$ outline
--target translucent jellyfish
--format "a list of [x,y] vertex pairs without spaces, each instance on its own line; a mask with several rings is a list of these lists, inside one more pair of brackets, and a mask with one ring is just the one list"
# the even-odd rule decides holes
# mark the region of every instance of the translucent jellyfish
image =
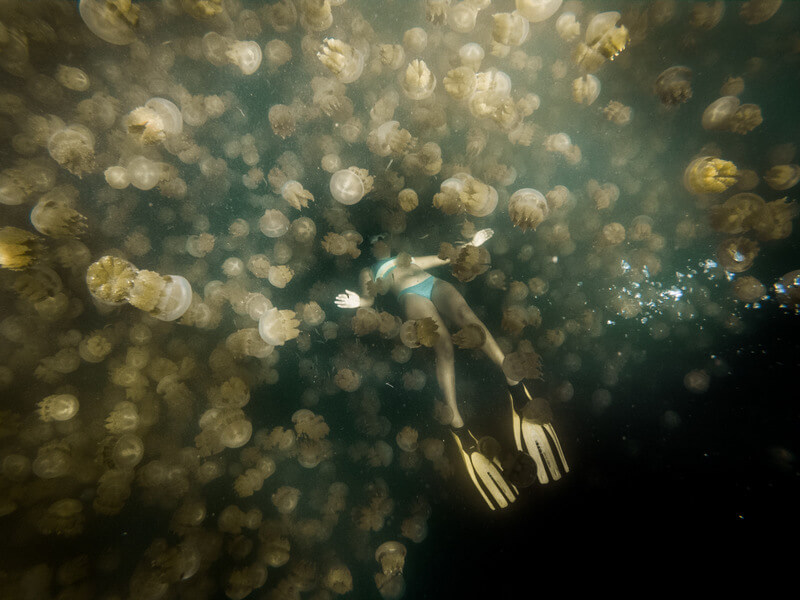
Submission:
[[691,81],[692,71],[688,67],[680,66],[673,66],[660,73],[656,80],[654,87],[654,91],[664,106],[674,106],[688,101],[692,96]]
[[144,106],[136,108],[127,115],[125,122],[128,132],[145,144],[154,144],[162,141],[169,135],[175,135],[181,133],[183,129],[183,119],[180,109],[172,102],[163,98],[154,97],[148,100]]
[[459,56],[462,66],[470,68],[473,72],[477,72],[480,68],[481,63],[485,56],[485,51],[478,43],[470,42],[463,45],[459,50]]
[[740,104],[739,99],[735,96],[723,96],[710,104],[704,111],[702,117],[702,125],[705,130],[728,130],[732,119]]
[[298,10],[300,14],[300,22],[303,27],[311,31],[323,31],[327,29],[332,25],[333,19],[331,8],[332,2],[329,0],[300,0]]
[[289,137],[295,132],[296,120],[290,107],[282,104],[278,104],[271,106],[268,112],[268,119],[273,132],[284,140]]
[[749,25],[756,25],[765,22],[774,16],[782,5],[782,0],[749,0],[740,6],[739,11],[739,15],[743,22]]
[[578,22],[575,14],[571,12],[563,12],[557,19],[555,24],[557,33],[561,39],[567,42],[574,42],[580,35],[580,23]]
[[130,44],[136,40],[136,36],[139,16],[139,6],[128,0],[80,0],[79,11],[81,18],[87,26],[97,37],[111,44],[122,45]]
[[317,57],[323,65],[325,65],[340,82],[347,84],[354,82],[360,77],[363,71],[365,61],[362,53],[345,42],[332,38],[325,38],[319,52],[317,52]]
[[436,84],[436,78],[423,60],[419,59],[414,59],[407,67],[401,78],[401,85],[404,92],[407,97],[413,100],[422,100],[431,96],[435,90]]
[[454,4],[447,9],[446,17],[447,25],[454,31],[458,33],[469,33],[473,31],[476,24],[478,13],[478,9],[470,2],[466,0]]
[[281,196],[295,209],[300,210],[303,208],[307,208],[309,203],[314,201],[314,196],[307,190],[303,186],[300,182],[293,180],[289,180],[281,187]]
[[86,219],[83,215],[76,211],[74,207],[78,191],[70,186],[62,186],[42,196],[31,211],[30,218],[32,224],[39,232],[51,237],[59,239],[78,237],[86,231]]
[[399,192],[397,199],[397,203],[401,210],[405,212],[410,212],[418,207],[419,201],[416,191],[410,188],[405,188]]
[[8,226],[0,228],[0,267],[12,270],[23,270],[34,264],[38,259],[43,249],[40,238],[32,233],[15,227]]
[[219,436],[220,443],[227,448],[239,448],[245,445],[250,440],[252,433],[252,426],[251,422],[242,416],[242,418],[234,419],[227,423],[221,428]]
[[697,394],[705,393],[708,390],[710,382],[710,376],[705,370],[697,369],[687,373],[684,378],[684,385],[688,391]]
[[756,302],[761,299],[766,295],[766,288],[757,278],[750,276],[741,276],[735,278],[732,286],[734,295],[737,299],[747,303]]
[[596,241],[596,245],[603,247],[614,246],[618,245],[624,241],[626,237],[626,232],[624,226],[616,221],[605,225],[600,232]]
[[737,181],[738,170],[732,162],[709,156],[702,156],[693,160],[687,167],[684,173],[684,184],[687,190],[696,194],[714,194],[723,192]]
[[541,360],[539,356],[530,346],[524,347],[520,343],[520,348],[515,352],[507,354],[502,365],[503,371],[507,378],[513,381],[520,381],[524,379],[538,379],[541,375]]
[[508,46],[521,46],[528,38],[530,26],[529,22],[518,10],[510,13],[505,13],[499,12],[492,15],[494,20],[492,34],[493,39],[496,43]]
[[127,175],[132,185],[141,190],[149,190],[156,186],[161,179],[163,172],[161,164],[140,155],[130,159],[126,167]]
[[299,489],[287,486],[282,486],[272,495],[271,499],[280,514],[290,514],[295,510],[299,501],[301,494]]
[[119,436],[112,450],[112,458],[117,468],[122,469],[132,469],[141,462],[144,454],[144,445],[140,437],[130,433]]
[[542,22],[548,19],[556,13],[562,4],[562,0],[516,0],[516,10],[525,18],[532,23]]
[[109,186],[115,189],[126,189],[130,184],[130,179],[126,168],[121,166],[111,166],[104,171],[104,177]]
[[292,59],[292,53],[291,46],[284,41],[279,39],[272,39],[265,45],[263,53],[270,71],[275,71]]
[[401,129],[398,121],[386,121],[374,129],[368,134],[366,142],[368,147],[373,154],[383,157],[392,155],[397,156],[402,155],[410,151],[416,144],[417,140],[413,138],[408,130]]
[[404,545],[395,541],[387,541],[382,544],[376,549],[375,556],[375,560],[381,565],[381,569],[384,575],[390,576],[403,571],[407,551]]
[[800,166],[793,164],[787,165],[779,165],[771,167],[763,177],[766,182],[772,189],[782,191],[794,187],[800,180]]
[[45,422],[56,421],[67,421],[73,418],[77,414],[79,406],[78,398],[71,394],[59,394],[47,396],[38,404],[38,411],[40,419]]
[[284,345],[286,341],[296,338],[299,334],[299,328],[300,322],[295,317],[294,311],[288,310],[280,310],[276,308],[271,308],[260,318],[258,328],[260,337],[267,343],[274,346]]
[[531,229],[535,230],[547,217],[549,213],[549,209],[545,197],[539,191],[529,188],[524,188],[514,192],[509,200],[508,210],[513,224],[524,231]]
[[274,265],[270,267],[268,278],[270,284],[277,288],[283,289],[291,280],[295,272],[290,267],[283,265]]
[[717,248],[717,255],[719,263],[725,270],[735,273],[740,273],[749,269],[752,265],[759,251],[758,243],[745,237],[736,237],[734,238],[729,238],[720,243]]
[[288,218],[280,211],[273,209],[268,209],[259,220],[259,228],[264,235],[271,238],[277,238],[283,236],[289,229],[290,224]]
[[330,191],[334,199],[338,202],[345,205],[352,205],[357,203],[372,189],[372,178],[368,176],[365,170],[353,167],[335,172],[331,177],[329,185]]
[[594,75],[589,74],[576,78],[572,83],[572,96],[574,101],[580,104],[590,105],[598,98],[601,88],[600,82]]
[[354,392],[361,386],[361,376],[353,370],[346,368],[337,371],[336,375],[334,377],[334,382],[339,389],[348,392]]
[[612,99],[602,111],[606,119],[618,125],[623,126],[631,122],[632,114],[632,108]]
[[226,51],[227,60],[232,64],[236,65],[244,75],[250,75],[256,72],[262,61],[262,51],[260,46],[257,42],[251,41],[235,41],[230,45]]
[[59,65],[56,72],[55,79],[63,86],[68,89],[75,91],[86,91],[90,85],[90,80],[87,74],[81,69],[64,65]]
[[405,426],[396,436],[396,440],[398,447],[405,452],[415,452],[418,446],[417,443],[419,435],[417,431],[409,426]]
[[474,92],[477,86],[477,78],[472,68],[467,66],[461,66],[447,72],[443,80],[443,84],[446,92],[453,98],[457,100],[462,100],[470,97]]
[[83,125],[73,124],[54,132],[47,141],[47,148],[50,155],[56,162],[78,177],[93,170],[95,166],[95,138],[91,131]]

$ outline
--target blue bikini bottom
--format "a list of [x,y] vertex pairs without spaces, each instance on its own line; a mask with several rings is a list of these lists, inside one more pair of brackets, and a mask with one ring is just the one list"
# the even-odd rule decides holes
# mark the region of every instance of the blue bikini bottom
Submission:
[[428,278],[420,282],[402,290],[398,294],[398,298],[406,294],[414,294],[429,299],[431,299],[432,290],[436,280],[435,276],[429,276]]

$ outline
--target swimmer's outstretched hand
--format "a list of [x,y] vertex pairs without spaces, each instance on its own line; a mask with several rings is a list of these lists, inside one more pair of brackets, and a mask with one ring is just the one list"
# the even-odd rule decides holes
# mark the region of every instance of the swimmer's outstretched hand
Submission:
[[476,232],[470,244],[477,247],[480,246],[490,239],[494,234],[493,230],[489,228],[485,228]]
[[336,296],[335,303],[339,308],[346,309],[352,309],[359,308],[361,304],[361,299],[358,293],[346,289],[345,292]]

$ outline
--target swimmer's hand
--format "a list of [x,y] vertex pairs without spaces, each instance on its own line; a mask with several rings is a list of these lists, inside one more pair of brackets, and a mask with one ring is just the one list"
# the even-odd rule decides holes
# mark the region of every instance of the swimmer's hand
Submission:
[[470,244],[474,246],[479,247],[487,241],[494,235],[494,231],[489,228],[488,228],[477,231],[471,240]]
[[360,307],[361,303],[361,299],[358,293],[346,289],[345,292],[336,296],[335,303],[339,308],[346,309],[355,309]]

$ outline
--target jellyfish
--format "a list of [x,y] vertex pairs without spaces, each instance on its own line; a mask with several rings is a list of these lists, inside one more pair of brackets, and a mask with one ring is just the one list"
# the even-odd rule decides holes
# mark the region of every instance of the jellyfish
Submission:
[[271,308],[260,318],[258,328],[260,337],[267,343],[273,346],[279,346],[284,345],[286,341],[296,338],[299,334],[298,327],[300,323],[295,317],[294,311],[288,310],[280,310],[276,308]]
[[347,84],[355,82],[361,75],[363,71],[365,61],[362,53],[348,44],[339,40],[332,38],[325,38],[322,43],[321,50],[317,53],[317,57],[323,65],[325,65],[340,82]]
[[545,197],[539,191],[529,188],[524,188],[514,192],[509,200],[508,209],[513,225],[525,231],[531,229],[535,230],[547,217],[549,213],[549,209]]
[[78,237],[86,231],[86,218],[74,209],[75,201],[78,194],[77,190],[69,186],[62,186],[42,196],[31,211],[30,220],[36,230],[45,235],[58,239]]
[[494,20],[492,34],[493,39],[496,43],[508,46],[521,46],[528,38],[530,26],[528,21],[518,10],[511,13],[496,13],[492,15]]
[[725,240],[718,245],[716,253],[720,264],[725,270],[735,273],[740,273],[749,269],[752,265],[759,251],[758,243],[745,237],[733,237]]
[[692,71],[688,67],[680,66],[672,66],[660,73],[656,80],[654,87],[654,92],[665,106],[674,106],[688,101],[692,96],[691,81]]
[[433,93],[436,86],[436,77],[430,70],[424,61],[420,59],[415,59],[409,63],[401,78],[401,86],[406,96],[411,99],[417,101],[430,97]]
[[55,78],[63,87],[73,91],[86,91],[90,86],[90,80],[87,74],[81,69],[74,67],[67,66],[62,64],[57,67]]
[[225,55],[229,63],[237,66],[244,75],[251,75],[257,71],[261,63],[263,57],[261,47],[257,42],[251,41],[235,41],[225,50]]
[[366,170],[355,167],[352,167],[335,172],[331,177],[329,186],[331,194],[336,201],[345,205],[352,205],[358,203],[372,188],[372,184],[373,178],[369,176]]
[[169,135],[181,134],[183,127],[183,118],[179,108],[172,102],[163,98],[154,97],[148,100],[144,106],[135,109],[128,114],[125,120],[126,127],[129,133],[137,138],[144,144],[152,144],[161,142]]
[[800,180],[800,166],[793,164],[787,165],[777,165],[770,168],[764,176],[764,180],[772,189],[780,191],[786,190],[795,186]]
[[95,167],[95,137],[87,127],[77,124],[73,124],[54,132],[47,141],[47,148],[50,155],[56,162],[78,177],[82,177],[83,174],[92,172]]
[[161,163],[150,160],[143,156],[139,155],[130,159],[126,167],[127,176],[131,184],[135,187],[141,190],[150,190],[158,184],[162,177],[163,173]]
[[10,226],[0,227],[0,267],[17,271],[26,269],[35,263],[43,251],[43,246],[39,237],[25,230]]
[[596,100],[599,95],[601,87],[600,81],[594,75],[588,74],[577,78],[572,83],[572,96],[574,101],[580,104],[590,105]]
[[738,170],[732,162],[709,156],[702,156],[693,160],[687,167],[684,173],[684,186],[691,192],[697,194],[710,194],[723,192],[737,181]]
[[139,22],[139,6],[128,0],[79,0],[79,11],[81,18],[92,33],[104,41],[118,45],[128,45],[136,40],[137,27]]
[[578,22],[575,14],[571,12],[563,12],[557,19],[555,24],[556,30],[560,38],[566,42],[574,42],[580,35],[580,23]]
[[544,21],[548,19],[556,13],[562,4],[562,0],[516,0],[516,11],[531,23],[536,23]]
[[473,31],[476,24],[478,13],[478,9],[469,1],[463,0],[447,8],[446,17],[447,24],[454,32],[461,33],[469,33]]
[[78,412],[79,404],[78,400],[73,394],[58,394],[45,397],[37,406],[40,419],[45,422],[57,421],[60,422],[68,421],[74,417]]

